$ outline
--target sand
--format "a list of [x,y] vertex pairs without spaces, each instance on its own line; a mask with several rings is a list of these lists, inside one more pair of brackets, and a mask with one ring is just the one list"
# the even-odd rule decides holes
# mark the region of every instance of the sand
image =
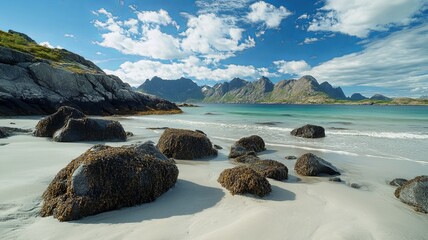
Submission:
[[[343,172],[341,177],[346,183],[329,182],[327,177],[307,177],[297,176],[293,169],[295,160],[285,160],[283,156],[292,155],[299,156],[309,150],[270,145],[266,146],[268,150],[259,156],[264,159],[268,158],[281,161],[289,168],[289,180],[281,181],[269,180],[272,186],[272,193],[264,198],[248,196],[233,196],[216,181],[222,169],[236,166],[226,158],[234,139],[222,139],[210,138],[214,143],[223,147],[216,158],[194,161],[176,160],[180,172],[177,185],[154,202],[133,207],[107,212],[70,222],[60,222],[51,217],[41,218],[38,214],[41,204],[41,195],[57,172],[95,143],[55,143],[46,138],[37,138],[30,135],[17,135],[0,140],[0,239],[104,239],[395,239],[428,239],[428,215],[414,212],[412,208],[398,201],[393,194],[395,188],[386,183],[396,177],[410,178],[428,173],[428,165],[423,163],[370,157],[359,158],[345,154],[311,151],[332,163]],[[148,130],[133,118],[119,118],[126,130],[135,133],[126,144],[149,140],[156,142],[163,130]],[[34,128],[39,118],[26,118],[0,119],[0,126],[7,126],[23,128]],[[363,188],[355,189],[350,187],[350,183],[359,183]],[[125,143],[107,143],[108,145],[119,146]],[[211,132],[201,128],[210,136]]]

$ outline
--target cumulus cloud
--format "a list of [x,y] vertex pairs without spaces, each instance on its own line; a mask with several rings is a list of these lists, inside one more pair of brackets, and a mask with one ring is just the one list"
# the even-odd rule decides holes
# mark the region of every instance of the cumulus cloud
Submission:
[[58,49],[63,49],[63,47],[62,47],[59,45],[58,45],[55,47],[47,41],[43,42],[40,42],[39,45],[49,48],[53,49],[57,48]]
[[303,42],[303,44],[310,44],[315,42],[319,40],[318,38],[305,38]]
[[288,61],[280,60],[278,61],[277,61],[272,62],[276,65],[277,69],[278,72],[284,74],[299,75],[303,72],[310,69],[310,65],[305,61],[304,60],[294,61]]
[[308,14],[305,13],[301,15],[297,18],[300,19],[308,19],[309,18]]
[[228,53],[240,51],[255,46],[255,42],[253,38],[249,37],[242,41],[243,37],[242,36],[244,29],[237,27],[233,21],[227,18],[218,17],[214,14],[203,14],[198,16],[188,16],[187,29],[183,34],[184,38],[182,41],[182,46],[183,50],[198,53],[205,54],[208,56],[219,52]]
[[166,26],[170,24],[174,26],[178,29],[180,29],[179,28],[178,24],[174,21],[173,21],[168,12],[162,9],[158,10],[160,11],[146,11],[136,12],[138,19],[143,23],[150,24],[154,24]]
[[255,23],[262,22],[266,28],[278,28],[282,20],[291,15],[291,12],[283,6],[277,8],[273,5],[263,1],[259,1],[250,5],[250,11],[247,16],[247,18],[250,22]]
[[256,68],[250,65],[238,65],[232,64],[219,68],[212,69],[208,67],[199,59],[193,56],[192,56],[179,62],[166,63],[158,61],[148,60],[142,60],[135,62],[125,62],[116,70],[104,70],[109,74],[113,74],[118,76],[123,80],[133,85],[138,85],[143,83],[145,79],[149,79],[154,76],[158,76],[165,79],[176,79],[182,77],[187,77],[196,80],[212,80],[216,81],[225,80],[229,80],[235,77],[247,78],[254,79],[261,76],[273,76],[276,74],[270,72],[265,68]]
[[367,37],[371,31],[384,31],[394,26],[405,26],[415,20],[415,16],[419,14],[421,9],[428,5],[426,0],[343,0],[326,0],[324,5],[318,12],[308,27],[308,31],[325,31],[340,32],[345,34],[362,38]]
[[310,74],[322,81],[328,81],[334,85],[343,86],[361,86],[380,87],[394,89],[403,93],[402,95],[407,95],[413,88],[413,94],[417,94],[418,91],[423,92],[424,87],[428,86],[428,24],[424,24],[419,26],[399,31],[383,39],[380,39],[366,45],[364,50],[332,59],[317,66],[307,71],[302,72],[301,75]]

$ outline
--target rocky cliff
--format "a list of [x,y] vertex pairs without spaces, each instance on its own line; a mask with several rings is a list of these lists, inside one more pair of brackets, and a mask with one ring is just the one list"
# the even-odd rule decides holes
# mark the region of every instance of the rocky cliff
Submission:
[[180,112],[179,108],[174,104],[166,100],[136,92],[126,83],[122,82],[118,77],[106,74],[93,63],[76,54],[63,49],[50,49],[39,45],[26,35],[12,31],[6,32],[0,31],[0,115],[42,115],[54,113],[60,106],[66,105],[75,107],[87,114],[96,115],[133,114],[153,111],[160,112],[166,111],[171,112]]

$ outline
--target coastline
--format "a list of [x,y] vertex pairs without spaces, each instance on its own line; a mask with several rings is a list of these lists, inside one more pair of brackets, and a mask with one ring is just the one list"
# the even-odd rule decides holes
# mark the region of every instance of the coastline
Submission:
[[[126,130],[135,133],[127,142],[105,142],[111,146],[120,146],[149,140],[157,142],[163,130],[150,130],[149,127],[161,126],[203,130],[214,143],[223,147],[216,158],[196,160],[176,160],[180,172],[177,184],[154,202],[90,216],[77,221],[62,223],[51,217],[43,218],[38,216],[42,193],[58,171],[75,158],[92,146],[96,142],[64,143],[51,142],[48,138],[36,138],[30,135],[17,135],[1,140],[2,165],[8,167],[0,169],[0,205],[0,234],[6,239],[196,239],[344,239],[423,239],[427,236],[424,227],[428,222],[427,215],[414,212],[412,208],[402,203],[393,196],[394,188],[386,183],[396,177],[410,178],[427,173],[428,164],[405,160],[400,156],[396,158],[368,152],[364,155],[356,151],[346,151],[331,144],[342,140],[329,131],[326,139],[314,140],[296,139],[296,143],[290,142],[289,131],[279,132],[278,127],[260,126],[249,129],[248,124],[254,120],[246,118],[244,127],[237,129],[238,123],[243,123],[242,118],[237,118],[236,125],[226,126],[222,125],[200,124],[198,119],[205,119],[204,112],[211,109],[203,106],[199,108],[187,108],[183,114],[175,115],[109,116],[118,119]],[[289,179],[285,181],[268,180],[272,186],[272,193],[264,198],[237,195],[233,196],[217,182],[220,171],[236,165],[227,158],[232,143],[250,132],[261,134],[267,143],[267,151],[259,153],[261,158],[278,160],[289,168]],[[293,169],[295,161],[283,159],[287,155],[299,156],[310,151],[329,161],[341,170],[343,183],[328,182],[328,177],[305,177],[297,175]],[[39,117],[0,118],[0,125],[33,129]],[[363,187],[357,190],[349,186],[356,182]],[[267,132],[268,130],[278,134],[276,139]],[[386,144],[395,139],[383,140]],[[324,121],[316,118],[316,122]],[[412,155],[409,159],[416,160]]]

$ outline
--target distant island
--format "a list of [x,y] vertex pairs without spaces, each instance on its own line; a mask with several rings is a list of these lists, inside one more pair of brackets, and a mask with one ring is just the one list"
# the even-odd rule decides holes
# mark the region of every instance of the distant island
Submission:
[[389,105],[424,105],[428,104],[428,98],[422,98],[417,99],[409,98],[390,98],[380,94],[376,94],[368,98],[359,93],[354,93],[348,98],[344,93],[340,87],[334,87],[327,82],[319,83],[313,76],[304,76],[299,79],[283,80],[275,84],[271,82],[268,78],[262,77],[254,82],[250,82],[239,78],[235,78],[228,82],[218,83],[213,86],[199,86],[190,79],[182,78],[175,80],[167,80],[157,77],[147,80],[136,89],[142,92],[160,97],[175,102],[194,102],[217,103],[273,103],[296,104],[359,104],[370,105],[374,104]]

